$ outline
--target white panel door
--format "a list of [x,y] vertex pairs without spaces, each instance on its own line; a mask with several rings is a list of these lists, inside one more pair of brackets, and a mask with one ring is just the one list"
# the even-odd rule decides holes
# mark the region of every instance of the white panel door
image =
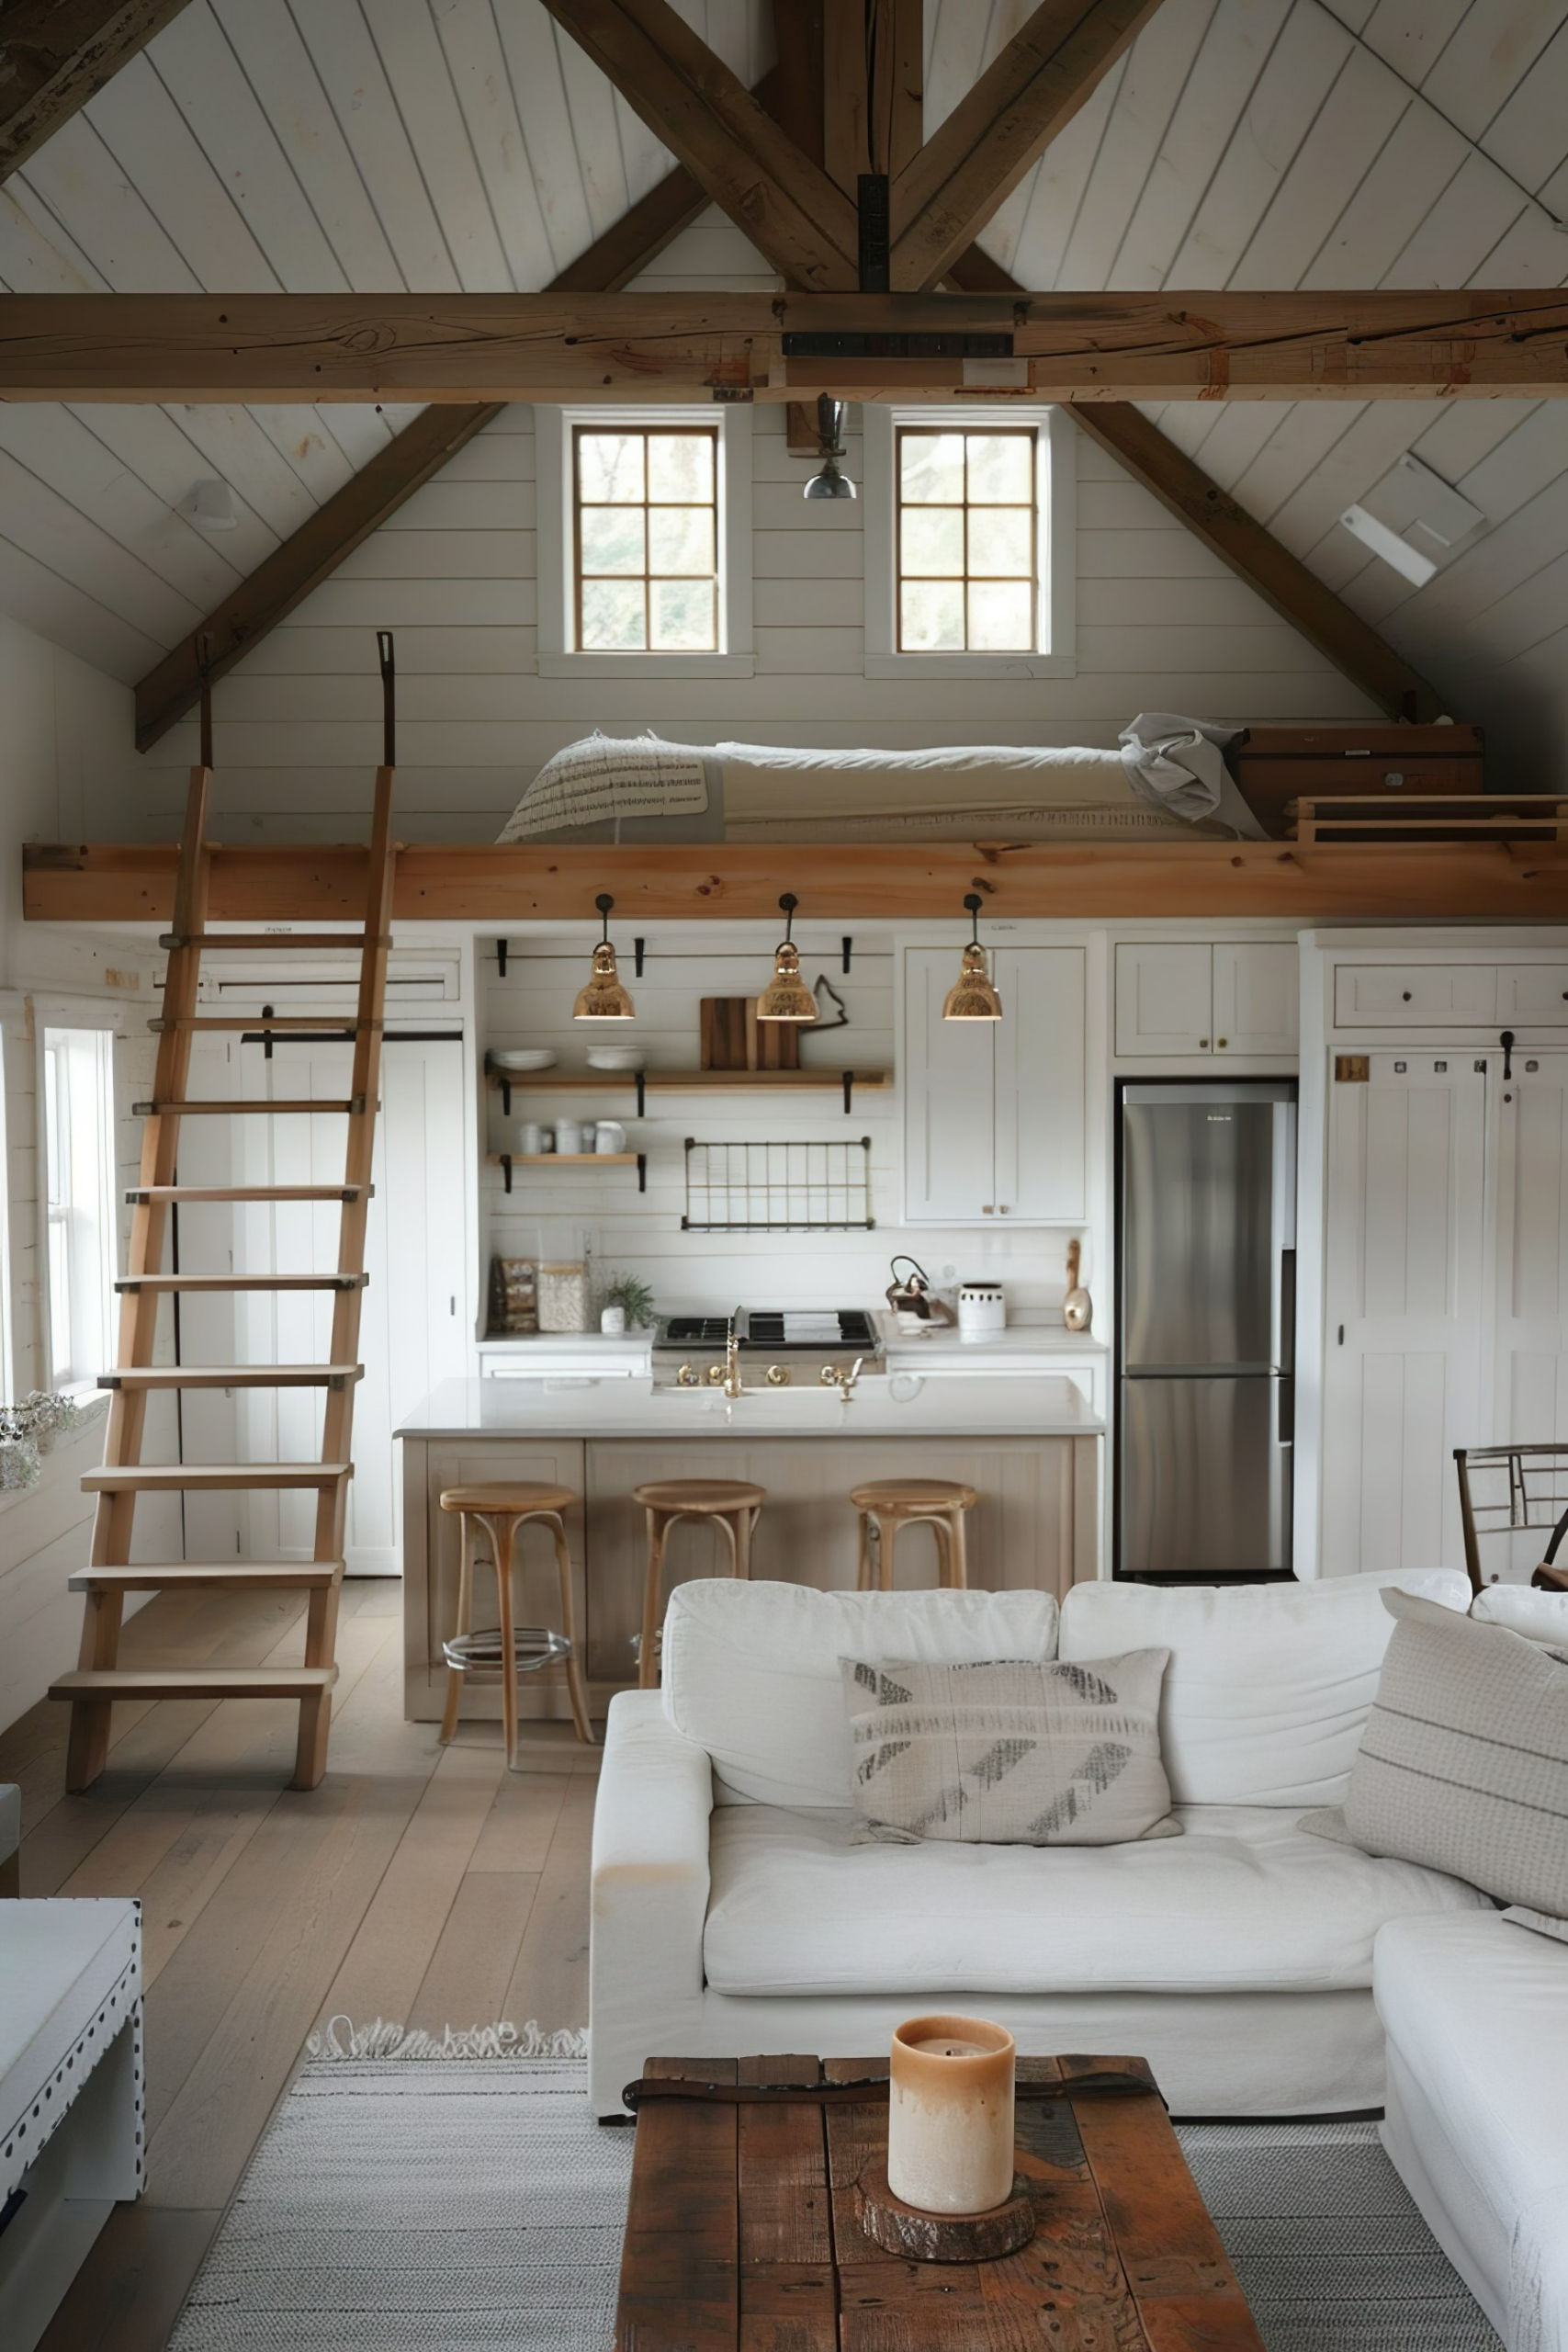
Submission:
[[1299,953],[1294,942],[1216,943],[1213,949],[1213,1013],[1215,1054],[1294,1057],[1298,1049]]
[[995,1067],[996,1214],[1017,1223],[1050,1224],[1077,1223],[1087,1211],[1086,1016],[1087,957],[1081,948],[1000,948],[994,956],[994,972],[1005,1014],[993,1032]]
[[[351,1574],[395,1575],[401,1571],[400,1481],[396,1476],[392,1430],[434,1386],[468,1368],[461,1313],[467,1266],[462,1045],[456,1039],[399,1041],[386,1040],[367,1245],[367,1286],[363,1306],[360,1353],[366,1374],[356,1391],[345,1558]],[[341,1115],[318,1114],[246,1122],[247,1182],[302,1184],[342,1181],[346,1123]],[[243,1209],[240,1247],[251,1271],[331,1271],[338,1261],[339,1217],[336,1204],[284,1204]],[[245,1360],[325,1362],[330,1343],[332,1292],[244,1295]],[[348,1091],[350,1050],[346,1044],[278,1043],[269,1062],[258,1045],[242,1047],[243,1084],[246,1095],[344,1097]],[[244,1391],[240,1410],[241,1458],[305,1459],[319,1450],[322,1398],[319,1391]],[[263,1556],[308,1556],[312,1543],[313,1498],[264,1493],[251,1498],[247,1549]]]
[[903,1105],[905,1218],[909,1223],[969,1223],[994,1216],[996,1199],[994,1024],[942,1021],[942,1003],[959,971],[957,948],[909,949],[905,956],[903,1064],[897,1076]]
[[[1568,1441],[1568,1053],[1515,1053],[1510,1080],[1501,1080],[1498,1056],[1491,1056],[1492,1081],[1499,1093],[1495,1299],[1494,1432],[1495,1442],[1542,1443]],[[1532,1533],[1515,1538],[1488,1540],[1482,1544],[1482,1571],[1528,1581],[1540,1557],[1544,1537]]]
[[1208,944],[1143,943],[1120,944],[1116,950],[1115,1048],[1119,1056],[1190,1055],[1210,1052],[1213,1035],[1212,950]]
[[1323,1433],[1322,1574],[1463,1565],[1452,1450],[1483,1440],[1484,1149],[1487,1080],[1472,1053],[1373,1054],[1368,1080],[1330,1082]]

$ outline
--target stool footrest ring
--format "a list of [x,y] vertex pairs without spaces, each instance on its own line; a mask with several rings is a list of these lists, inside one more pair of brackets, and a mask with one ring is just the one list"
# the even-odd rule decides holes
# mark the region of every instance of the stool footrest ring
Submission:
[[[488,1628],[451,1637],[442,1645],[446,1664],[465,1673],[499,1672],[503,1665],[503,1646],[499,1628]],[[573,1651],[570,1640],[552,1628],[514,1628],[513,1638],[513,1663],[517,1671],[530,1671],[567,1660]]]

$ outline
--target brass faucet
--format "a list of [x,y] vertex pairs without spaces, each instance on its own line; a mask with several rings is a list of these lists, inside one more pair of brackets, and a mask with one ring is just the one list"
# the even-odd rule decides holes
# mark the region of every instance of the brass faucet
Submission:
[[725,1374],[723,1387],[726,1397],[731,1399],[739,1398],[745,1393],[739,1351],[738,1325],[740,1309],[737,1308],[729,1319],[727,1337]]
[[852,1367],[847,1372],[840,1366],[825,1368],[823,1375],[824,1384],[838,1387],[841,1403],[847,1406],[863,1370],[864,1358],[861,1356],[856,1358]]

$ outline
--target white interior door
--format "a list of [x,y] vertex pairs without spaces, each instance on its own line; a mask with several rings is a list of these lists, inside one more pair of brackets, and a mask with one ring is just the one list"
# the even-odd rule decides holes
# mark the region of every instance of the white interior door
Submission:
[[1485,1075],[1472,1053],[1428,1051],[1371,1055],[1367,1080],[1337,1079],[1330,1082],[1322,1482],[1322,1574],[1463,1565],[1452,1449],[1484,1441]]
[[[1544,1443],[1568,1441],[1568,1053],[1520,1053],[1516,1049],[1510,1080],[1501,1080],[1497,1056],[1491,1057],[1493,1083],[1498,1093],[1497,1192],[1494,1301],[1494,1432],[1496,1442]],[[1483,1570],[1527,1581],[1540,1560],[1544,1539],[1539,1532],[1487,1541],[1482,1545]]]
[[[400,1040],[385,1041],[367,1250],[367,1280],[359,1352],[366,1370],[355,1396],[345,1557],[350,1574],[393,1575],[401,1572],[400,1483],[396,1475],[392,1430],[433,1386],[468,1370],[461,1318],[467,1261],[462,1045],[457,1038]],[[243,1122],[244,1183],[321,1184],[342,1180],[346,1124],[342,1114],[310,1113]],[[339,1205],[282,1203],[243,1207],[235,1222],[238,1261],[248,1271],[327,1272],[337,1265]],[[242,1361],[323,1362],[328,1358],[333,1293],[242,1293],[237,1305]],[[346,1043],[279,1042],[269,1059],[258,1044],[238,1049],[240,1089],[247,1096],[343,1098],[349,1089],[350,1049]],[[318,1390],[253,1390],[238,1396],[238,1459],[305,1459],[319,1452],[323,1398]],[[313,1497],[264,1492],[249,1497],[244,1549],[255,1557],[309,1556],[313,1537]]]

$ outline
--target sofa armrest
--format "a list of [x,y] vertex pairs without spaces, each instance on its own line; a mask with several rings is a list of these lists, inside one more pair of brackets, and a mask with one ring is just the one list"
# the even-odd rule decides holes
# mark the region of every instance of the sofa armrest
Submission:
[[684,2054],[697,2051],[704,1981],[703,1939],[709,1890],[709,1818],[713,1804],[712,1767],[706,1751],[669,1724],[659,1692],[618,1693],[609,1711],[592,1836],[590,2001],[592,2098],[598,2114],[624,2113],[619,2094],[650,2053]]

